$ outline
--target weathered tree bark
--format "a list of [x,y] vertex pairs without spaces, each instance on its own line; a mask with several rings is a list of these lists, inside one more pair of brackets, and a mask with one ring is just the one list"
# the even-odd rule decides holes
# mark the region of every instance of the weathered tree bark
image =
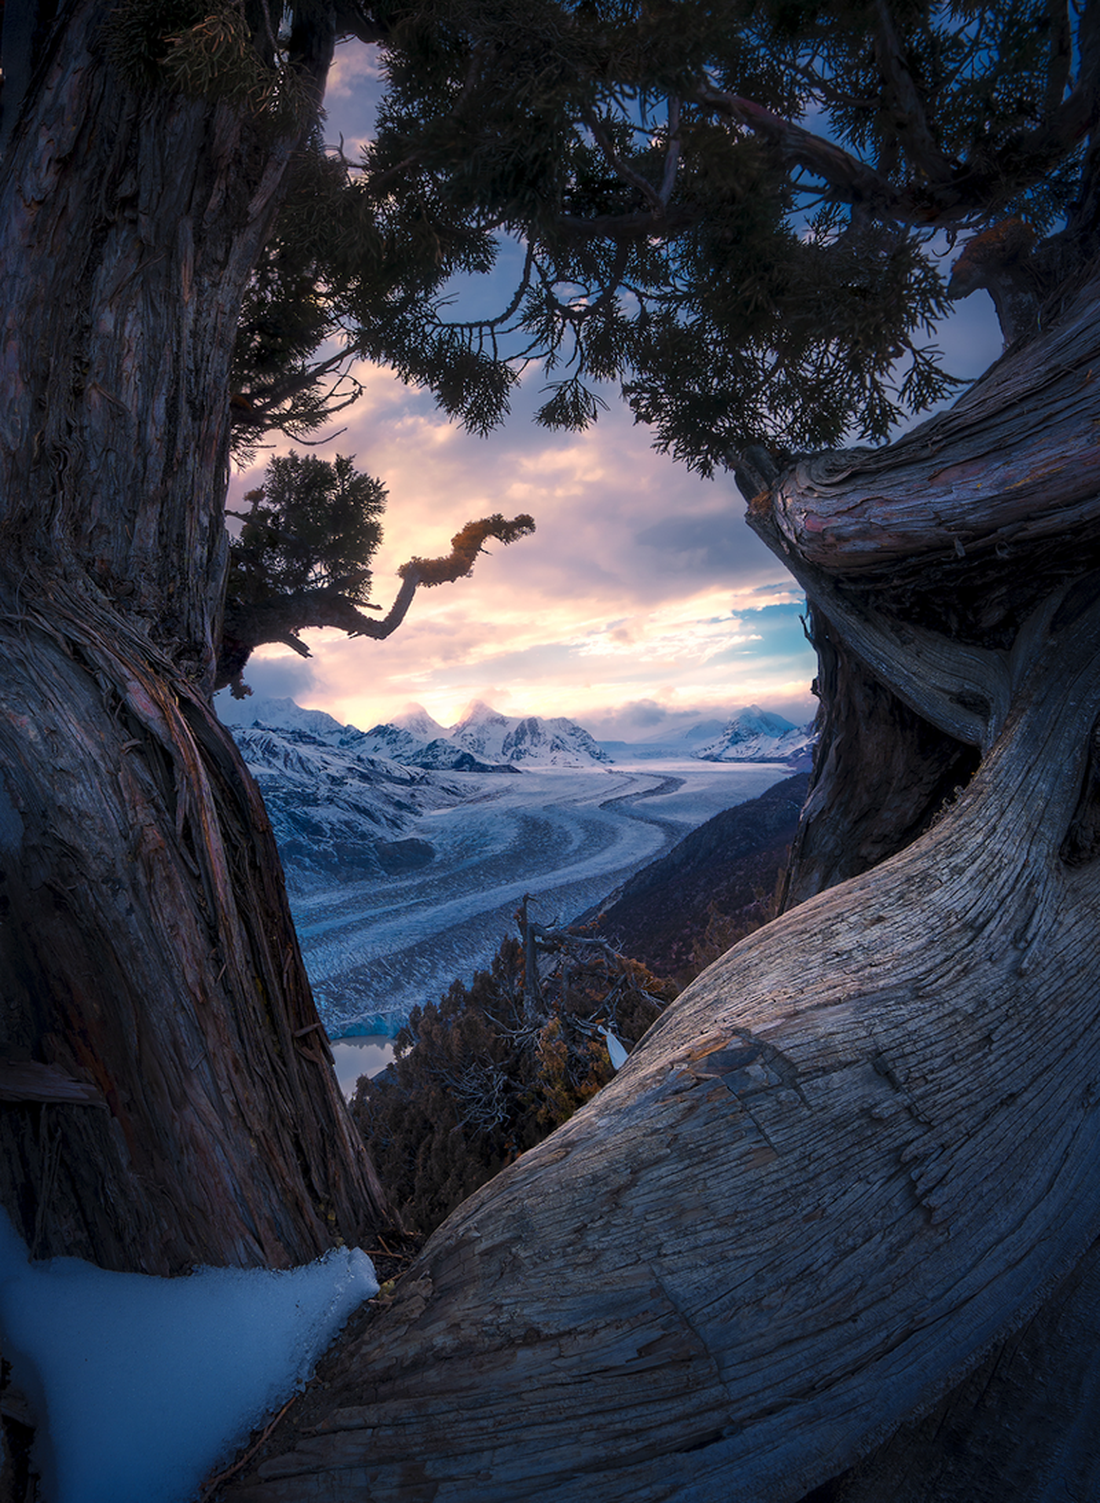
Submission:
[[[1100,451],[1095,443],[1100,337],[1094,281],[1040,337],[1002,365],[954,410],[887,451],[812,460],[778,481],[754,509],[758,525],[807,587],[841,694],[872,706],[881,775],[861,793],[867,836],[854,856],[807,828],[800,855],[807,900],[740,945],[688,989],[601,1097],[463,1206],[432,1240],[390,1304],[363,1311],[260,1461],[225,1491],[238,1499],[533,1500],[794,1499],[852,1467],[844,1486],[876,1487],[927,1445],[926,1491],[942,1447],[919,1428],[865,1464],[858,1458],[937,1401],[950,1428],[963,1400],[943,1397],[1012,1332],[1059,1364],[1058,1301],[1087,1340],[1093,1313],[1100,1068],[1094,952],[1100,893],[1095,726],[1100,712]],[[109,1266],[174,1271],[194,1261],[288,1263],[361,1231],[378,1199],[327,1069],[266,823],[243,767],[209,711],[225,551],[221,515],[229,409],[219,411],[242,286],[269,225],[291,141],[268,138],[227,104],[132,93],[103,63],[98,6],[77,0],[63,11],[64,46],[40,61],[0,177],[0,634],[0,963],[6,1056],[0,1069],[0,1196],[38,1253],[81,1252]],[[854,797],[840,774],[819,781],[818,813]],[[1078,1445],[1074,1473],[1090,1486],[1096,1467]],[[1055,1422],[1045,1456],[1072,1444]],[[828,743],[842,766],[843,714]]]
[[812,1494],[812,1503],[1003,1503],[1009,1499],[1034,1503],[1086,1502],[1100,1495],[1100,1249],[1095,1246],[1018,1331],[997,1346],[963,1382],[927,1414],[903,1425],[887,1443]]
[[[0,1198],[37,1254],[75,1253],[110,1267],[173,1273],[198,1262],[283,1265],[313,1257],[340,1236],[357,1241],[379,1215],[380,1190],[337,1089],[287,909],[277,855],[259,795],[209,706],[227,555],[223,519],[229,409],[209,395],[228,391],[229,362],[243,287],[268,228],[292,144],[227,104],[131,89],[106,61],[103,6],[69,5],[30,87],[0,172],[0,659],[0,992],[3,1002],[0,1126]],[[333,40],[320,36],[314,67],[322,79]]]
[[[756,524],[797,573],[839,650],[833,666],[861,701],[873,674],[882,703],[884,787],[908,789],[882,817],[873,839],[905,848],[812,897],[738,945],[682,994],[599,1098],[462,1206],[432,1239],[388,1306],[361,1315],[258,1462],[224,1493],[240,1503],[437,1500],[797,1500],[816,1487],[871,1503],[904,1474],[906,1499],[960,1499],[986,1466],[988,1495],[1046,1497],[1063,1474],[1089,1487],[1097,1469],[1087,1426],[1094,1382],[1096,1155],[1100,1142],[1100,1045],[1095,946],[1100,897],[1094,762],[1100,701],[1100,451],[1095,442],[1100,337],[1095,280],[1054,328],[1001,364],[953,410],[886,451],[821,460],[784,476],[753,507]],[[948,1394],[1006,1340],[985,1374],[991,1412],[977,1421],[967,1463],[950,1477],[943,1442],[918,1423],[859,1472],[859,1458],[933,1406],[957,1436],[966,1429],[965,1393]],[[1030,1417],[1015,1448],[999,1443],[998,1426],[1023,1415],[1019,1360],[1076,1374],[1088,1392]],[[827,852],[811,875],[809,886],[835,881],[838,862]]]
[[867,869],[911,843],[974,772],[978,753],[928,724],[863,665],[821,612],[809,607],[819,665],[816,688],[821,700],[814,776],[780,892],[780,912]]

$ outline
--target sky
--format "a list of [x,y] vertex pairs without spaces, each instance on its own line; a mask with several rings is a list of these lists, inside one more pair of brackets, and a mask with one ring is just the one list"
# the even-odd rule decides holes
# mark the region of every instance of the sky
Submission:
[[[649,436],[613,392],[596,426],[581,434],[547,432],[531,421],[545,377],[530,369],[513,401],[511,419],[487,439],[471,436],[436,410],[430,395],[406,386],[384,368],[357,366],[365,395],[333,423],[334,440],[309,451],[326,458],[352,454],[358,468],[382,479],[389,493],[384,540],[374,560],[373,600],[387,610],[399,585],[395,569],[409,557],[448,553],[451,537],[469,520],[496,512],[533,514],[537,532],[507,548],[492,542],[470,578],[418,593],[402,627],[383,643],[326,630],[305,632],[310,659],[278,646],[257,650],[243,675],[256,695],[287,696],[366,730],[419,703],[444,726],[454,724],[471,701],[481,699],[506,714],[568,715],[602,739],[645,740],[754,702],[800,725],[813,718],[815,659],[800,622],[806,605],[792,578],[743,522],[745,504],[730,475],[706,481],[651,449]],[[367,133],[375,88],[374,50],[351,42],[340,48],[326,97],[326,140],[344,136],[348,152]],[[967,379],[979,375],[999,355],[1002,343],[990,299],[982,292],[968,299],[936,335],[950,371]],[[282,440],[232,479],[230,506],[258,484],[268,459],[295,446]],[[228,705],[218,700],[227,717],[247,717],[248,705]]]

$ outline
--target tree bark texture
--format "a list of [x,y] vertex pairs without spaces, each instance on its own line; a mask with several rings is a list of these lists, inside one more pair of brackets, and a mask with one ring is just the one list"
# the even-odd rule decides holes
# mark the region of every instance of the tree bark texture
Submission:
[[[847,456],[784,476],[754,507],[755,523],[793,567],[840,649],[832,667],[859,701],[874,677],[888,749],[884,785],[909,787],[874,836],[903,846],[907,824],[924,830],[902,850],[802,903],[731,950],[682,994],[593,1103],[458,1209],[434,1236],[388,1306],[362,1315],[260,1461],[224,1494],[239,1503],[466,1500],[798,1500],[897,1431],[946,1399],[989,1352],[1024,1351],[1030,1329],[1058,1367],[1058,1303],[1068,1288],[1090,1313],[1070,1357],[1092,1389],[1093,1276],[1083,1258],[1099,1234],[1100,1054],[1095,948],[1100,902],[1092,770],[1100,696],[1100,563],[1092,361],[1100,361],[1093,285],[1049,334],[997,369],[956,408],[883,453]],[[1048,1413],[1047,1459],[1068,1447],[1082,1476],[1095,1464]],[[1009,1388],[999,1387],[993,1429],[1018,1410]],[[930,1468],[904,1497],[939,1498]],[[974,1456],[1003,1459],[987,1434]],[[1019,1446],[1006,1466],[1031,1476]]]
[[[229,104],[130,89],[104,58],[103,7],[85,2],[66,9],[60,43],[42,60],[0,172],[0,562],[0,964],[3,1011],[0,1077],[0,1197],[38,1256],[72,1252],[109,1267],[176,1273],[198,1262],[283,1265],[309,1259],[341,1237],[358,1241],[380,1215],[380,1189],[340,1097],[290,921],[277,853],[258,793],[209,705],[224,582],[229,363],[242,291],[273,214],[292,140],[274,138]],[[27,1087],[27,1065],[44,1071],[55,1087]]]
[[812,1503],[980,1503],[1023,1503],[1089,1503],[1100,1494],[1100,1248],[1094,1245],[1079,1264],[1017,1332],[996,1347],[960,1385],[923,1417],[905,1423],[888,1442],[812,1495]]
[[810,612],[819,666],[815,689],[821,699],[814,775],[780,893],[780,912],[867,869],[914,841],[975,771],[978,752],[947,736],[916,714],[853,655],[826,617],[811,605]]

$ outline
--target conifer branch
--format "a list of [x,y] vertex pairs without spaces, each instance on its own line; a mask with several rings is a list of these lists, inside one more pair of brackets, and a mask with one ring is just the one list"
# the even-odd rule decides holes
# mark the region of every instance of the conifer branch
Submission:
[[930,128],[923,99],[906,60],[890,8],[889,0],[876,0],[874,46],[876,63],[893,100],[892,122],[909,161],[935,183],[949,182],[958,164],[950,160],[941,149]]
[[[276,643],[289,647],[304,658],[312,654],[298,634],[305,629],[335,627],[351,636],[385,640],[402,624],[418,588],[452,582],[472,574],[477,555],[488,550],[482,546],[490,536],[506,545],[535,531],[534,518],[524,513],[508,521],[500,513],[468,523],[452,539],[451,553],[432,559],[412,558],[397,570],[402,583],[388,613],[381,620],[370,618],[350,596],[346,585],[355,583],[350,577],[328,586],[270,593],[266,598],[248,600],[235,595],[228,598],[215,689],[231,685],[234,697],[243,698],[250,692],[240,678],[252,651],[258,646]],[[364,609],[381,609],[369,603]]]
[[681,152],[681,142],[679,132],[681,112],[681,99],[673,95],[668,102],[668,145],[662,182],[658,195],[662,207],[666,209],[675,184]]
[[398,574],[407,583],[410,579],[427,587],[452,582],[471,574],[478,554],[486,551],[482,545],[491,536],[506,545],[535,531],[535,523],[530,515],[522,514],[509,521],[498,513],[489,517],[468,523],[452,539],[451,554],[431,559],[415,557],[399,568]]
[[636,188],[648,202],[654,214],[659,217],[663,215],[665,205],[659,193],[645,177],[637,173],[624,162],[616,150],[613,141],[593,110],[587,109],[582,112],[582,118],[592,134],[606,160],[618,177],[625,183]]
[[557,222],[559,228],[568,235],[586,239],[603,238],[618,240],[649,238],[668,240],[691,228],[703,218],[703,209],[694,206],[678,205],[659,211],[638,211],[629,213],[596,215],[589,218],[567,214],[561,215]]
[[[1100,4],[1090,0],[1085,6],[1079,29],[1080,69],[1072,91],[1050,113],[1044,123],[1032,131],[1021,134],[1013,144],[1015,157],[1028,164],[1029,175],[1036,179],[1068,148],[1080,141],[1100,124]],[[1048,92],[1057,86],[1058,68],[1056,59],[1057,39],[1052,41],[1051,71]]]
[[696,98],[725,116],[734,123],[750,130],[777,147],[786,165],[805,168],[828,183],[834,199],[853,204],[868,204],[897,218],[907,218],[903,195],[888,179],[832,142],[807,130],[742,96],[727,93],[705,83],[697,89]]

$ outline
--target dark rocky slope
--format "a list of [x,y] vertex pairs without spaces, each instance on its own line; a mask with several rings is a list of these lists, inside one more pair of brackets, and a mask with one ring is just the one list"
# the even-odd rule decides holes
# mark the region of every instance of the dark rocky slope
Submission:
[[759,797],[725,810],[686,836],[671,851],[630,878],[595,915],[595,931],[620,952],[643,962],[650,970],[684,984],[715,957],[770,917],[775,890],[807,794],[810,774],[802,772],[776,784]]

